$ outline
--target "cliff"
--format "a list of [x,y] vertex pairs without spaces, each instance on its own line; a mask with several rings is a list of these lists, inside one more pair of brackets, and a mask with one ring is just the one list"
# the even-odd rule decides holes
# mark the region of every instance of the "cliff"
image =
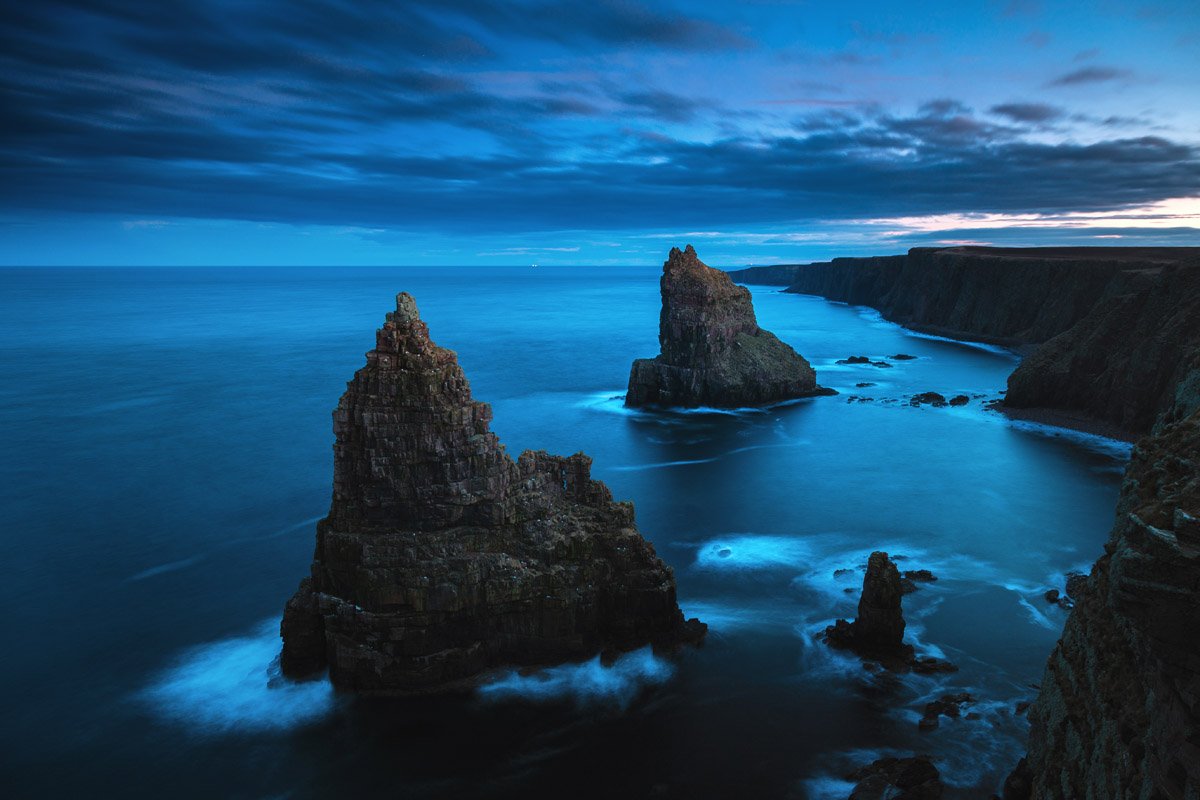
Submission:
[[400,294],[362,368],[356,373],[334,412],[334,492],[328,516],[319,522],[312,572],[287,604],[281,627],[283,672],[296,677],[327,669],[335,685],[360,692],[393,694],[442,690],[462,685],[490,667],[563,661],[599,652],[703,635],[701,622],[685,623],[676,601],[674,575],[636,529],[632,504],[614,502],[606,486],[590,478],[590,459],[581,453],[566,458],[527,450],[515,463],[489,428],[490,406],[475,401],[454,353],[434,345],[410,295]]
[[960,247],[943,249],[915,248],[906,255],[865,258],[846,258],[794,268],[795,278],[786,291],[823,296],[832,300],[875,307],[889,320],[923,332],[1020,348],[1031,354],[1012,377],[1005,405],[1012,409],[1052,409],[1103,422],[1129,433],[1146,433],[1158,413],[1170,406],[1173,388],[1179,379],[1178,357],[1195,345],[1195,329],[1200,327],[1195,280],[1200,270],[1200,248],[1004,248]]
[[1020,364],[1009,379],[1005,405],[1014,408],[1051,408],[1076,410],[1134,432],[1149,431],[1156,419],[1173,405],[1176,387],[1182,383],[1188,367],[1187,356],[1200,350],[1200,267],[1171,266],[1163,268],[1121,272],[1112,282],[1090,313],[1068,330],[1046,342]]
[[804,358],[768,331],[758,326],[748,289],[734,284],[727,274],[703,264],[690,244],[685,250],[671,249],[661,277],[660,355],[652,359],[637,359],[632,365],[625,405],[630,406],[738,407],[764,404],[831,392],[817,385],[815,372]]
[[1200,796],[1200,646],[1197,635],[1200,612],[1200,413],[1199,368],[1180,384],[1176,406],[1165,415],[1154,433],[1137,444],[1128,467],[1111,535],[1048,663],[1038,699],[1030,709],[1031,731],[1028,757],[1006,784],[1005,798],[1159,798],[1183,800]]

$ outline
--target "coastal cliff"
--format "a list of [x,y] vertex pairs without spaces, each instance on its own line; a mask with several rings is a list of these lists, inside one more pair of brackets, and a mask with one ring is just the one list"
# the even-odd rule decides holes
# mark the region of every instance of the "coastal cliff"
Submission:
[[1188,355],[1200,351],[1200,265],[1122,272],[1113,282],[1092,311],[1070,329],[1047,342],[1024,360],[1009,378],[1005,405],[1014,408],[1048,408],[1076,410],[1111,423],[1126,431],[1141,432],[1149,430],[1157,418],[1172,406],[1176,387],[1182,383],[1188,368]]
[[1186,800],[1200,796],[1200,646],[1196,637],[1200,615],[1200,392],[1200,369],[1194,369],[1177,388],[1175,406],[1162,418],[1154,433],[1137,443],[1123,483],[1115,524],[1103,556],[1097,561],[1046,668],[1039,696],[1030,710],[1031,730],[1028,756],[1006,783],[1005,799],[1034,798],[1153,799]]
[[[1030,354],[1011,378],[1005,404],[1010,409],[1050,409],[1101,422],[1129,435],[1147,432],[1158,414],[1171,405],[1173,387],[1180,378],[1178,357],[1195,345],[1195,330],[1200,327],[1196,283],[1200,270],[1200,248],[1006,248],[958,247],[941,249],[913,248],[907,255],[842,259],[779,270],[778,279],[794,274],[787,292],[818,295],[832,300],[878,308],[885,318],[922,332],[1019,348]],[[766,272],[736,271],[730,274],[737,280],[767,279]]]
[[673,247],[664,266],[661,282],[660,356],[633,361],[626,398],[626,406],[740,407],[765,404],[832,392],[817,385],[815,372],[805,359],[771,333],[758,326],[748,289],[735,285],[727,274],[703,264],[690,244],[683,251]]
[[677,604],[674,575],[636,529],[632,504],[614,502],[606,486],[590,478],[590,459],[581,453],[566,458],[527,450],[514,463],[490,429],[491,407],[475,401],[454,353],[432,343],[411,296],[400,294],[375,343],[334,411],[335,453],[333,498],[328,516],[319,522],[312,572],[286,606],[281,628],[283,672],[296,678],[326,669],[335,685],[362,693],[397,694],[444,690],[467,684],[482,672],[495,666],[549,663],[588,656],[598,652],[700,637],[705,627],[697,621],[685,622]]

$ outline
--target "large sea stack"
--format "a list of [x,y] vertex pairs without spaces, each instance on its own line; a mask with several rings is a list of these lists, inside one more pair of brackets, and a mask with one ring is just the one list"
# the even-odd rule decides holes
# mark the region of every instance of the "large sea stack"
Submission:
[[702,635],[704,626],[695,620],[686,623],[677,605],[674,575],[636,529],[632,504],[614,502],[606,486],[590,478],[590,459],[581,453],[566,458],[527,450],[515,463],[489,428],[490,406],[475,401],[454,353],[432,343],[411,296],[401,293],[369,353],[334,411],[335,453],[333,498],[328,516],[319,522],[312,572],[287,604],[281,628],[283,672],[296,678],[326,669],[337,686],[368,694],[420,693],[461,687],[494,666],[548,663]]
[[759,405],[832,392],[817,385],[815,372],[807,361],[770,332],[758,327],[749,290],[734,284],[727,274],[702,263],[691,245],[682,250],[672,248],[661,277],[660,356],[633,361],[626,398],[626,406],[739,407]]

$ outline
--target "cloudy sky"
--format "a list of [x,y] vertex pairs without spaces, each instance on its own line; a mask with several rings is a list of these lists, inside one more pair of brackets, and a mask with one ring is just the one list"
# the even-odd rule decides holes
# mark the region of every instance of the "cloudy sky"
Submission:
[[1200,9],[1194,0],[1171,2],[968,0],[912,6],[890,2],[635,2],[631,0],[373,0],[203,1],[38,0],[1,9],[0,264],[657,264],[671,245],[692,241],[708,261],[724,265],[812,260],[838,255],[898,252],[915,245],[967,242],[1006,244],[1200,244]]

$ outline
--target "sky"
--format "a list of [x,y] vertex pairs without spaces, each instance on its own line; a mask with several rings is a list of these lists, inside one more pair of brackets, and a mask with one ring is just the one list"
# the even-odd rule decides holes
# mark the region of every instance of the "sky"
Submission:
[[671,246],[693,243],[707,262],[724,266],[798,262],[966,243],[1009,245],[1200,245],[1200,4],[1180,2],[991,0],[944,2],[677,2],[510,0],[172,0],[38,0],[0,8],[0,265],[307,265],[660,264]]

